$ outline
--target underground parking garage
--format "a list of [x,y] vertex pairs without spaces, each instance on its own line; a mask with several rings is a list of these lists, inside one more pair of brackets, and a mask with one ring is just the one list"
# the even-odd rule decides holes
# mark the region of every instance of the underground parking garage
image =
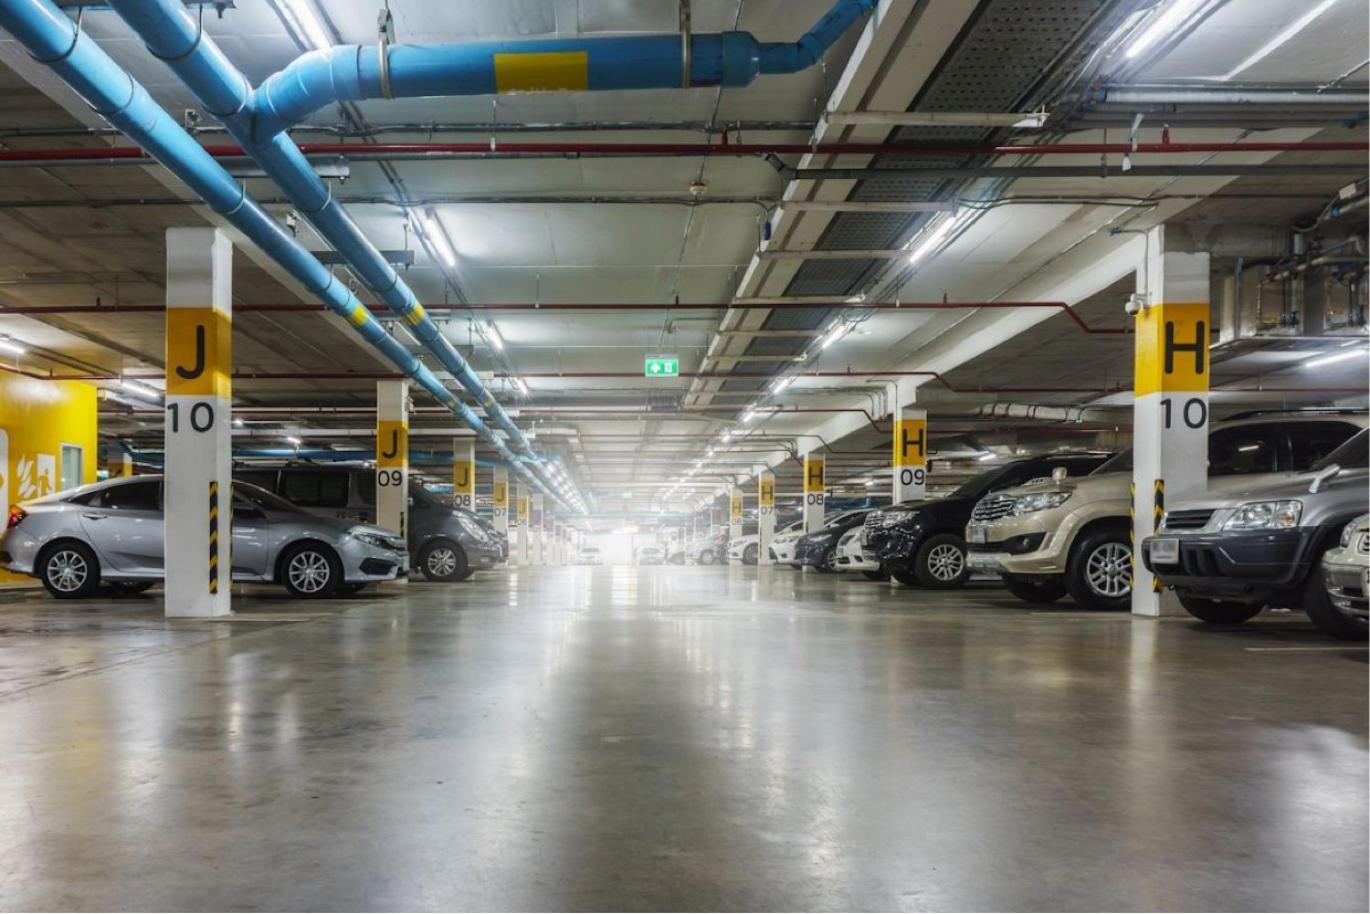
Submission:
[[1370,558],[1367,494],[1367,7],[1364,0],[963,0],[655,0],[651,2],[4,0],[0,7],[0,634],[0,906],[12,910],[1366,910],[1370,817],[1366,644]]

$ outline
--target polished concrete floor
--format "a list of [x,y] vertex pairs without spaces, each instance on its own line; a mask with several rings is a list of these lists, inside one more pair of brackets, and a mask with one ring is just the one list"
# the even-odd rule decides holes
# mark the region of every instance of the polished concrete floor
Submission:
[[155,593],[143,598],[58,605],[39,599],[0,604],[0,909],[200,910],[461,909],[1072,909],[1366,910],[1367,898],[1367,651],[1330,643],[1289,613],[1223,632],[1185,622],[1023,606],[990,586],[942,595],[790,570],[607,567],[484,573],[463,586],[416,585],[324,603],[291,603],[263,590],[233,622],[163,623]]

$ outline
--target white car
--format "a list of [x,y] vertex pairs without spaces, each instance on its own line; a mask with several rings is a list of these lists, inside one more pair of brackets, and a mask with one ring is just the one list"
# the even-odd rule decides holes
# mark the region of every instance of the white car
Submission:
[[795,557],[796,545],[799,539],[804,536],[803,521],[797,521],[780,530],[772,538],[769,550],[773,563],[789,565],[797,568],[798,564]]
[[665,560],[665,553],[660,547],[654,546],[644,546],[639,548],[637,555],[637,565],[657,565],[664,564]]
[[597,547],[582,547],[577,558],[577,564],[582,565],[593,565],[597,566],[602,564],[602,557],[600,551]]
[[758,563],[759,547],[759,535],[751,534],[730,541],[728,549],[728,564],[741,564],[754,565]]
[[863,554],[862,536],[865,528],[859,525],[847,531],[839,541],[836,552],[836,570],[840,572],[860,572],[872,580],[887,580],[888,576],[881,568],[880,563]]

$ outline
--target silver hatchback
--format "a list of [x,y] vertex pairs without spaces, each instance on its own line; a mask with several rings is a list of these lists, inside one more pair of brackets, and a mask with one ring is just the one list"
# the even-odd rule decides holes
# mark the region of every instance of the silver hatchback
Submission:
[[[0,567],[39,578],[53,596],[63,598],[89,597],[98,592],[102,584],[131,593],[147,589],[164,578],[164,534],[161,475],[146,475],[116,479],[81,487],[11,507],[5,534],[0,535]],[[277,582],[296,597],[321,597],[360,590],[366,583],[393,580],[407,565],[404,539],[384,528],[343,520],[317,517],[254,485],[233,483],[232,580],[240,582]]]

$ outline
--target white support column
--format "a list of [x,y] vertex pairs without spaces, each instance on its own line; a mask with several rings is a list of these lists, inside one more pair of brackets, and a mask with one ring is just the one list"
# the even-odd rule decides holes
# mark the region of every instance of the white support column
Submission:
[[524,566],[531,565],[531,546],[530,527],[531,519],[530,498],[525,485],[519,483],[517,487],[516,506],[517,536],[517,564]]
[[475,512],[476,472],[474,439],[460,438],[454,441],[453,487],[455,507]]
[[816,449],[803,453],[803,491],[804,495],[803,514],[803,528],[806,534],[814,532],[822,528],[825,514],[825,459]]
[[734,484],[730,490],[729,513],[729,538],[730,544],[743,537],[743,512],[744,506],[742,489]]
[[896,405],[894,412],[892,460],[892,504],[924,497],[926,493],[927,475],[927,411]]
[[507,538],[509,534],[509,496],[508,469],[504,467],[495,467],[493,485],[493,522],[496,530]]
[[204,618],[230,616],[231,566],[232,244],[226,235],[214,228],[173,228],[167,230],[165,460],[163,529],[166,617]]
[[1144,566],[1137,551],[1143,539],[1153,534],[1163,512],[1165,500],[1204,488],[1207,482],[1207,450],[1209,403],[1210,270],[1209,254],[1166,251],[1165,225],[1149,230],[1145,268],[1137,276],[1137,288],[1147,306],[1136,317],[1134,388],[1133,540],[1134,545],[1132,613],[1145,616],[1162,616],[1179,610],[1172,598],[1164,599],[1153,576]]
[[774,474],[768,470],[763,470],[758,476],[758,564],[763,566],[772,564],[769,554],[771,542],[774,535],[776,522],[775,503],[775,483]]
[[407,539],[408,531],[408,386],[407,380],[377,381],[376,507],[377,525],[395,531]]
[[542,565],[546,563],[545,553],[546,545],[544,506],[544,494],[536,493],[531,496],[532,500],[532,509],[530,523],[530,551],[531,565]]

